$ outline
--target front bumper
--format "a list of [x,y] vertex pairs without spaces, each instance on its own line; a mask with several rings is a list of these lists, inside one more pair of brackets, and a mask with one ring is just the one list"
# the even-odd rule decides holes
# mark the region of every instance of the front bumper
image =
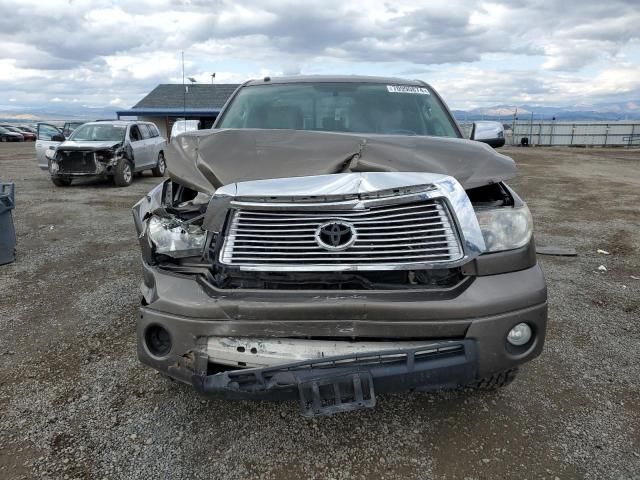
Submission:
[[451,388],[474,382],[477,367],[475,342],[468,340],[454,342],[438,342],[418,348],[375,352],[357,355],[347,355],[290,363],[267,368],[230,371],[215,375],[193,374],[192,383],[196,390],[205,395],[220,396],[231,399],[273,400],[278,399],[299,399],[302,412],[305,416],[316,416],[375,406],[376,394],[401,390]]
[[[299,393],[297,385],[320,372],[320,376],[349,374],[350,370],[313,372],[289,378],[290,383],[277,382],[247,390],[234,388],[232,379],[235,375],[256,372],[263,377],[274,368],[283,368],[283,364],[270,367],[213,374],[207,347],[209,337],[259,338],[336,339],[347,341],[418,341],[430,346],[443,342],[464,345],[464,354],[453,363],[425,360],[416,371],[399,364],[389,371],[367,366],[377,392],[421,388],[436,388],[462,386],[495,373],[513,368],[538,356],[543,348],[547,318],[546,287],[539,265],[509,273],[476,277],[456,298],[431,298],[425,291],[355,291],[321,292],[270,290],[222,290],[214,295],[200,284],[194,276],[173,274],[145,265],[144,297],[146,305],[141,308],[137,327],[138,353],[141,362],[195,387],[203,393],[233,398],[252,398],[267,399],[296,398]],[[145,341],[145,334],[154,324],[166,329],[171,339],[171,352],[161,357],[152,355]],[[519,322],[527,322],[534,331],[533,341],[523,347],[514,348],[506,345],[507,332]],[[291,360],[282,362],[290,366]]]
[[112,170],[118,161],[115,155],[111,158],[104,161],[99,161],[95,156],[95,152],[91,151],[83,152],[85,155],[82,160],[73,160],[56,158],[50,159],[48,168],[51,175],[58,177],[69,177],[98,176],[113,174]]

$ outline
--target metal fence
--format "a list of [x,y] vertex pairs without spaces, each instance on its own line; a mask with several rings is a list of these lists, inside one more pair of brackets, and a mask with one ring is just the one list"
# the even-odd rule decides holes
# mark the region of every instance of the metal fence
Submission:
[[[640,121],[599,122],[591,121],[555,121],[551,120],[535,121],[520,119],[513,121],[504,122],[506,145],[520,145],[523,138],[527,139],[529,145],[548,146],[617,146],[640,147]],[[459,122],[465,136],[469,139],[473,122]]]
[[640,146],[640,122],[622,121],[618,122],[560,121],[538,121],[514,120],[510,134],[507,139],[507,144],[520,145],[523,139],[527,139],[529,145],[550,146]]

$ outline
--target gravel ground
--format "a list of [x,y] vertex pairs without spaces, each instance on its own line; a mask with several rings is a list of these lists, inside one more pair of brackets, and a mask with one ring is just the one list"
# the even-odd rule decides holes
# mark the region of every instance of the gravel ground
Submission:
[[32,144],[0,144],[0,178],[16,181],[18,262],[0,268],[0,478],[260,478],[271,479],[328,478],[525,478],[529,479],[604,478],[640,478],[640,213],[640,151],[604,149],[502,149],[518,161],[521,176],[510,183],[528,201],[535,218],[538,244],[577,247],[579,257],[539,257],[549,283],[550,321],[544,355],[523,368],[517,381],[494,395],[457,392],[382,396],[376,409],[314,420],[300,418],[295,404],[203,401],[187,387],[173,383],[138,364],[135,354],[134,324],[139,296],[140,260],[129,208],[159,180],[145,175],[128,188],[116,188],[106,181],[95,181],[68,188],[56,188],[36,166]]

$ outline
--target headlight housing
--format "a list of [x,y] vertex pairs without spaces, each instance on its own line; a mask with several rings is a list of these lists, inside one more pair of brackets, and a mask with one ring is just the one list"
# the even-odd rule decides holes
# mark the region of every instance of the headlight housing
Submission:
[[524,205],[517,207],[504,207],[492,209],[480,209],[476,211],[477,218],[486,244],[487,252],[493,252],[511,250],[523,247],[528,244],[532,236],[533,224],[531,215],[528,206]]
[[177,258],[200,255],[205,241],[205,233],[201,226],[190,224],[175,218],[167,218],[154,215],[149,219],[147,229],[148,235],[155,247],[156,253],[166,255]]
[[115,152],[110,150],[105,150],[103,151],[99,151],[95,153],[95,157],[97,161],[102,162],[107,162],[112,159],[115,155]]

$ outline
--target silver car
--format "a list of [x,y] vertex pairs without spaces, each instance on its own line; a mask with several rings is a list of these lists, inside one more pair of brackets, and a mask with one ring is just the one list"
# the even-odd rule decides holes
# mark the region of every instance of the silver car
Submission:
[[74,178],[90,176],[111,176],[116,186],[130,186],[135,172],[150,170],[154,176],[160,177],[164,176],[166,166],[164,155],[165,141],[154,124],[146,122],[110,121],[108,122],[92,122],[86,123],[76,129],[67,140],[55,126],[46,124],[39,124],[36,148],[39,166],[50,173],[52,182],[57,186],[69,186]]

